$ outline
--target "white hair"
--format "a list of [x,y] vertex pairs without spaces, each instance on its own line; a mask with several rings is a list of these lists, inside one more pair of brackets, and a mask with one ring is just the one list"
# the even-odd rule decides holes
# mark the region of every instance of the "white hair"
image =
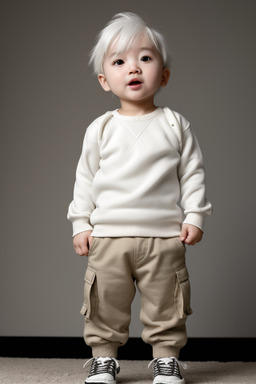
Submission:
[[150,43],[156,48],[162,59],[164,68],[169,67],[169,62],[167,49],[165,40],[162,34],[153,28],[149,28],[141,17],[133,13],[127,12],[116,14],[106,26],[99,34],[94,47],[91,52],[89,63],[93,65],[95,75],[96,74],[103,73],[103,66],[104,58],[111,44],[117,43],[117,49],[121,52],[127,50],[132,45],[135,40],[143,34],[148,37]]

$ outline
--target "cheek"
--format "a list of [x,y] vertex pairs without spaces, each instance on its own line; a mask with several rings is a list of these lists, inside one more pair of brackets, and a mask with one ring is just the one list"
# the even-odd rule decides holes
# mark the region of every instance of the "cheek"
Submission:
[[161,85],[162,79],[162,74],[160,72],[156,72],[154,77],[153,75],[151,78],[152,81],[152,85],[156,86],[154,87],[159,87]]
[[158,65],[155,66],[151,68],[147,71],[148,73],[147,72],[148,77],[153,81],[151,82],[156,82],[156,83],[160,81],[161,81],[162,77],[162,67],[161,67]]
[[113,85],[117,85],[120,81],[121,76],[119,72],[118,73],[116,72],[110,72],[107,77],[109,82],[109,84]]

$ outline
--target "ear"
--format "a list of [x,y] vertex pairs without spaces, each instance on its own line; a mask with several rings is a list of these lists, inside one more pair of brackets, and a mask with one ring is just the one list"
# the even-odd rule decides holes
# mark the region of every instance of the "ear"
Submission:
[[169,80],[170,76],[170,72],[169,68],[164,68],[162,72],[162,74],[161,87],[162,87],[166,86]]
[[98,77],[98,79],[103,89],[108,92],[109,91],[111,90],[106,79],[105,75],[103,74],[99,74]]

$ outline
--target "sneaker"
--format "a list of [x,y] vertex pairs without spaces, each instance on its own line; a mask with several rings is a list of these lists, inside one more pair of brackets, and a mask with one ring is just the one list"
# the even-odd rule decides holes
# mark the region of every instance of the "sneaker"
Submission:
[[84,365],[84,368],[91,360],[92,362],[90,372],[88,377],[85,381],[85,384],[116,384],[116,374],[119,373],[120,369],[118,361],[116,359],[107,357],[106,358],[100,357],[96,358],[93,358],[87,361]]
[[183,377],[182,377],[180,373],[179,364],[185,369],[186,369],[186,364],[184,363],[179,362],[176,358],[172,357],[168,358],[160,358],[152,360],[150,364],[149,363],[149,368],[153,363],[154,379],[153,384],[185,384],[185,381]]

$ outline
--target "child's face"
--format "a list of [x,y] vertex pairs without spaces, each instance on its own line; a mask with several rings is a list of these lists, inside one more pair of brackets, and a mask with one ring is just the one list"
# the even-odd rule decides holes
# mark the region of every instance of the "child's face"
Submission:
[[163,67],[162,61],[161,57],[155,48],[151,45],[146,37],[142,36],[126,51],[117,53],[116,45],[111,46],[107,53],[103,64],[104,74],[100,74],[98,77],[101,85],[105,91],[111,91],[120,98],[122,109],[126,105],[142,103],[148,104],[149,109],[153,102],[154,96],[160,87],[165,86],[168,81],[170,73],[169,69]]

